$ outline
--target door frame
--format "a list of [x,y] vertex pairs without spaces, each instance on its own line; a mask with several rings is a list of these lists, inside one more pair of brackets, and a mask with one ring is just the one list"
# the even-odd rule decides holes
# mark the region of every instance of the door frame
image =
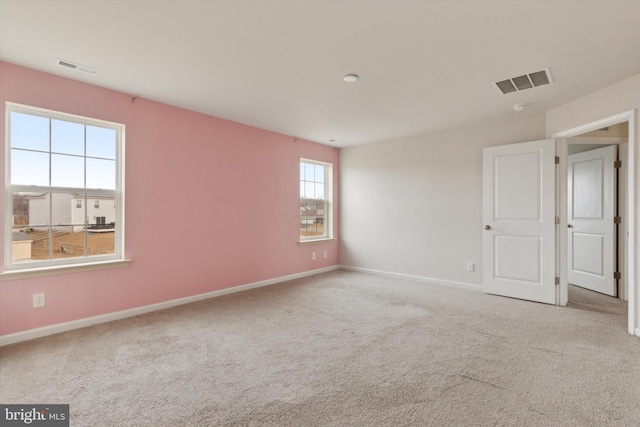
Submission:
[[628,140],[627,197],[626,215],[628,236],[624,257],[627,266],[628,302],[628,333],[640,336],[640,328],[636,307],[640,306],[639,302],[640,294],[637,281],[637,272],[638,264],[636,259],[637,241],[636,227],[637,213],[636,185],[638,175],[636,161],[637,144],[636,137],[635,109],[553,134],[552,136],[556,141],[556,151],[559,158],[559,163],[557,172],[556,205],[556,213],[559,218],[559,226],[557,230],[557,269],[559,276],[559,284],[557,291],[557,301],[562,305],[566,305],[568,300],[567,259],[568,246],[566,229],[568,222],[567,218],[568,182],[568,138],[576,136],[608,126],[623,122],[628,122],[629,135]]

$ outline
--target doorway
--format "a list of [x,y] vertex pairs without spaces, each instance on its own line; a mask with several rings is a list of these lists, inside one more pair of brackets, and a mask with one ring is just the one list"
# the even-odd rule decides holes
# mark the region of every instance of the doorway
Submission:
[[625,212],[627,203],[626,186],[626,173],[628,161],[628,124],[624,122],[568,139],[567,213],[568,219],[567,238],[568,248],[567,259],[568,263],[567,268],[569,284],[627,301],[627,276],[625,272],[626,224]]
[[[626,230],[618,262],[624,262],[622,271],[618,268],[626,285],[628,332],[640,336],[640,327],[637,327],[640,308],[637,278],[637,239],[636,230],[638,207],[636,196],[637,180],[635,109],[630,111],[552,135],[553,139],[483,148],[483,290],[488,293],[559,305],[567,305],[569,292],[568,269],[568,174],[569,140],[614,125],[626,126],[628,137],[628,160],[624,174],[627,178],[624,190],[626,204],[623,209]],[[614,248],[607,252],[613,256]]]
[[[604,132],[604,127],[625,129],[628,136],[628,160],[623,172],[627,179],[625,188],[621,189],[625,196],[620,199],[626,202],[622,208],[622,216],[625,224],[622,241],[618,242],[622,252],[617,260],[622,262],[620,295],[628,300],[628,332],[634,335],[637,331],[638,315],[636,308],[637,300],[636,265],[636,250],[635,233],[637,209],[635,195],[637,185],[634,179],[637,172],[637,166],[635,160],[635,155],[637,144],[635,140],[635,110],[624,113],[561,132],[553,135],[557,142],[557,152],[559,156],[558,184],[557,193],[558,197],[557,202],[560,226],[558,230],[558,267],[559,273],[558,300],[561,305],[566,305],[569,297],[568,261],[568,235],[566,231],[570,223],[568,216],[568,162],[570,139],[575,138],[572,142],[579,142],[579,138],[588,138]],[[615,144],[616,141],[601,140],[601,143]]]

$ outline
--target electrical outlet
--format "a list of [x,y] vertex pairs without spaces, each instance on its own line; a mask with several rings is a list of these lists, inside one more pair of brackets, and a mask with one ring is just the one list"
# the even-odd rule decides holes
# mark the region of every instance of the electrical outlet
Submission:
[[313,259],[311,260],[315,260],[316,258],[316,252],[312,252],[311,258]]
[[476,265],[472,262],[468,262],[466,266],[466,271],[469,272],[474,272],[475,266]]
[[324,256],[325,260],[328,256],[328,252],[325,250],[323,254],[323,258]]
[[44,292],[39,294],[33,294],[33,308],[40,308],[45,306],[45,296]]

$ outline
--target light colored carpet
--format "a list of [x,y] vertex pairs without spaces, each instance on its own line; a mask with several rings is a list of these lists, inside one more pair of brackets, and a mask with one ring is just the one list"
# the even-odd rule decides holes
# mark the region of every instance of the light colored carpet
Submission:
[[0,402],[5,403],[70,403],[72,426],[563,426],[638,426],[640,422],[640,340],[626,333],[626,305],[618,300],[572,287],[569,306],[564,308],[487,295],[474,291],[343,271],[329,273],[5,347],[0,350]]

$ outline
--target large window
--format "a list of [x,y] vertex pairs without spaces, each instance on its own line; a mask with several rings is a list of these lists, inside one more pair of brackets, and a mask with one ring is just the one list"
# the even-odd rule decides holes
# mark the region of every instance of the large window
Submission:
[[124,125],[41,109],[8,103],[7,108],[6,181],[5,192],[6,207],[5,258],[5,270],[17,270],[66,264],[74,264],[123,259],[123,151]]
[[331,184],[332,170],[332,164],[304,159],[300,159],[300,240],[305,241],[318,240],[331,238],[331,204],[332,188]]

